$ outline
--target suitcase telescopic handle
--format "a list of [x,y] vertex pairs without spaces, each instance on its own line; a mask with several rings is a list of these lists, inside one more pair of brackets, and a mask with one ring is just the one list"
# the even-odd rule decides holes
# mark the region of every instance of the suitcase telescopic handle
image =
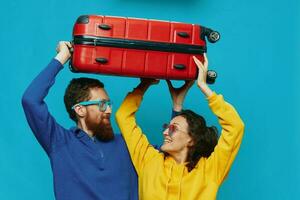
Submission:
[[100,24],[98,27],[101,29],[106,30],[110,30],[112,27],[110,25],[106,24]]
[[104,58],[96,58],[96,60],[95,58],[96,62],[103,64],[106,64],[108,61],[108,59]]
[[190,37],[190,35],[186,32],[178,32],[177,35],[181,37],[186,38]]

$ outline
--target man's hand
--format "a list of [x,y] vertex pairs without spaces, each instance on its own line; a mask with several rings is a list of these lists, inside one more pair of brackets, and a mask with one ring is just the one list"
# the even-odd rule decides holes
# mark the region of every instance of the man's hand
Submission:
[[72,48],[72,46],[70,42],[64,41],[60,41],[57,46],[56,50],[57,54],[55,58],[56,59],[63,65],[68,61],[71,56],[70,50],[68,49]]
[[179,88],[174,88],[170,80],[166,80],[168,85],[169,90],[171,95],[173,106],[173,110],[179,112],[182,110],[182,106],[186,95],[188,91],[194,83],[196,81],[192,80],[186,80],[184,85]]

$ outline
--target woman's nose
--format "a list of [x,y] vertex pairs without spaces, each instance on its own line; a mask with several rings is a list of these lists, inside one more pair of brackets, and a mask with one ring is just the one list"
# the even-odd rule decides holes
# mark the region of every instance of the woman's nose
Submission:
[[163,132],[163,136],[165,136],[165,137],[169,135],[168,133],[168,129],[165,129]]

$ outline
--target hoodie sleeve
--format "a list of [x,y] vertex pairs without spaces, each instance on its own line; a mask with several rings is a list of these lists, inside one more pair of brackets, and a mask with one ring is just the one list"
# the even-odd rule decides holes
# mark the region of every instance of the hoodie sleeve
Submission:
[[222,95],[218,95],[215,93],[210,97],[208,99],[210,108],[217,117],[222,128],[220,137],[214,151],[208,159],[209,164],[213,169],[215,176],[216,180],[220,185],[224,181],[237,154],[241,143],[244,131],[244,124],[240,117],[236,111],[233,106],[226,102],[224,100]]
[[63,141],[64,137],[65,129],[58,124],[49,112],[46,104],[44,100],[48,93],[50,88],[54,84],[56,75],[63,67],[61,63],[57,59],[53,59],[41,73],[33,80],[24,93],[22,99],[22,104],[25,115],[28,123],[31,129],[38,141],[49,156],[50,152],[52,151],[54,146]]
[[134,91],[128,94],[121,105],[116,114],[116,120],[118,125],[127,145],[132,161],[138,174],[140,174],[145,164],[154,157],[160,154],[159,151],[154,148],[148,141],[147,137],[143,133],[140,127],[137,125],[135,115],[139,107],[142,100],[142,93],[136,88]]

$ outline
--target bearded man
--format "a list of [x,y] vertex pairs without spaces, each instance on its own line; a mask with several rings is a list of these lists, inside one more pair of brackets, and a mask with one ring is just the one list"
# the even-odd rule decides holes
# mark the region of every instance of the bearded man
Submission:
[[63,65],[68,61],[71,55],[69,50],[72,45],[68,42],[60,41],[56,49],[57,54],[43,71],[34,79],[25,92],[22,99],[22,103],[25,114],[30,127],[36,138],[43,148],[50,160],[53,176],[55,199],[62,200],[138,200],[138,193],[137,176],[133,166],[125,143],[121,134],[114,134],[110,121],[110,117],[112,110],[112,104],[103,84],[98,79],[83,78],[72,79],[66,90],[64,97],[64,102],[68,113],[71,119],[76,123],[75,127],[68,129],[57,123],[55,119],[50,113],[44,100],[47,95],[49,90],[54,83],[56,75],[63,69]]

